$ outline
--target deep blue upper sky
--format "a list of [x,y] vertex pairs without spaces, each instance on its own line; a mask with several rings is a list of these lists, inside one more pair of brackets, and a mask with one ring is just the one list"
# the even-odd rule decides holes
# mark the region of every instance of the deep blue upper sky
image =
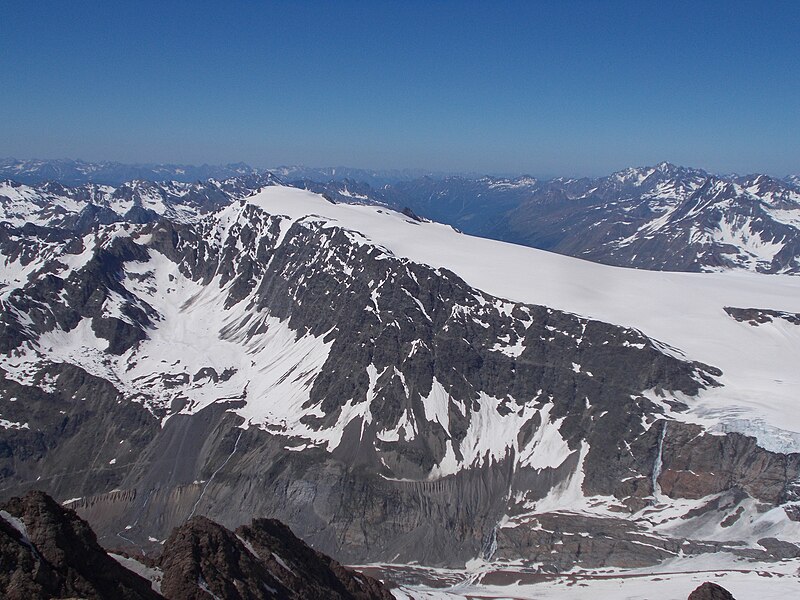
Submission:
[[64,2],[5,0],[0,6],[0,156],[148,162],[220,163],[244,160],[256,166],[293,164],[576,175],[599,175],[627,166],[669,161],[724,172],[768,172],[779,176],[800,171],[800,2],[648,2],[642,1],[524,2],[346,1],[314,2]]

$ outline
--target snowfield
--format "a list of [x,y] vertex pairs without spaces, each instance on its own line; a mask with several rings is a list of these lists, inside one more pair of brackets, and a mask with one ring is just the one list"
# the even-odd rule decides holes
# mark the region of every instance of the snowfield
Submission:
[[532,573],[525,569],[481,563],[466,571],[432,568],[414,565],[366,565],[358,568],[371,574],[385,571],[401,581],[404,577],[426,582],[401,585],[392,591],[397,600],[470,600],[485,599],[528,600],[641,600],[645,599],[686,600],[691,592],[703,583],[709,581],[725,587],[738,600],[781,600],[800,597],[800,575],[797,571],[797,562],[790,560],[773,563],[752,562],[721,553],[696,557],[675,558],[664,562],[656,567],[636,569],[621,569],[609,568],[593,570],[575,569],[569,573],[553,574]]
[[245,200],[270,213],[298,220],[312,215],[334,225],[358,231],[374,244],[385,247],[395,255],[438,268],[446,268],[460,275],[467,283],[490,294],[511,300],[543,305],[614,324],[635,328],[671,347],[672,353],[721,368],[720,387],[706,390],[695,399],[681,399],[691,405],[689,414],[673,413],[673,417],[697,422],[719,431],[738,431],[755,436],[764,448],[779,451],[800,451],[800,327],[780,318],[757,326],[735,320],[725,312],[724,307],[770,309],[800,314],[800,278],[786,275],[767,275],[743,272],[703,273],[658,272],[608,266],[517,245],[464,235],[445,225],[427,222],[421,223],[384,208],[364,205],[332,204],[313,192],[273,185]]

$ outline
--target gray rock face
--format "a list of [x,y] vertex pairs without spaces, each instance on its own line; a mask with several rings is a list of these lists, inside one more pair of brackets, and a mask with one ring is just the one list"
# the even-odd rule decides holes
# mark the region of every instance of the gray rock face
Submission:
[[786,559],[800,558],[800,547],[795,544],[773,538],[764,538],[758,541],[759,544],[774,556]]
[[63,499],[99,493],[118,487],[128,470],[159,431],[158,421],[140,405],[132,402],[122,402],[119,393],[110,382],[91,375],[72,365],[64,363],[48,367],[37,375],[38,381],[47,380],[53,381],[52,393],[35,386],[24,386],[10,379],[0,369],[0,393],[4,418],[29,424],[25,427],[0,430],[0,472],[2,476],[2,496],[7,497],[22,493],[36,485]]
[[754,439],[737,433],[731,433],[723,437],[710,435],[698,425],[670,423],[663,445],[663,466],[659,480],[662,491],[672,498],[699,498],[734,488],[740,488],[749,496],[770,504],[779,504],[796,498],[791,484],[800,477],[800,455],[759,451]]
[[[37,274],[3,296],[5,371],[0,370],[0,415],[15,426],[0,428],[1,496],[8,496],[38,485],[66,501],[96,527],[102,544],[151,549],[189,516],[208,515],[231,529],[259,516],[279,517],[315,547],[345,561],[410,561],[457,566],[476,556],[542,558],[567,538],[540,534],[522,519],[537,503],[573,484],[577,494],[607,498],[622,515],[637,514],[667,498],[698,499],[729,492],[772,506],[795,500],[792,486],[800,474],[799,455],[770,453],[742,434],[708,435],[701,427],[669,420],[663,406],[678,392],[689,397],[717,384],[718,368],[680,359],[641,333],[545,307],[510,302],[473,289],[454,273],[401,259],[356,233],[311,217],[290,223],[253,205],[231,206],[230,212],[187,223],[168,220],[99,228],[97,237],[58,233],[78,247],[68,253],[51,246],[52,228],[5,228],[2,252],[39,261]],[[200,319],[228,310],[239,316],[218,330],[219,339],[248,348],[238,363],[180,370],[149,355],[150,342],[168,318],[157,310],[159,295],[181,285],[196,291],[179,308],[186,311],[202,300]],[[571,518],[570,551],[551,565],[651,564],[671,555],[677,543],[659,536],[651,551],[635,553],[636,544],[651,534],[614,520]],[[306,394],[281,418],[256,426],[237,414],[254,401],[248,382],[237,379],[256,355],[267,368],[310,338],[327,349],[318,367],[288,362],[276,384],[290,380]],[[103,352],[66,356],[50,334],[78,329]],[[266,315],[286,327],[288,341],[267,357],[256,354],[260,342],[278,334]],[[530,462],[530,454],[545,436],[559,446],[545,465]],[[198,410],[189,400],[198,388],[213,394],[213,401]],[[577,538],[608,527],[614,534],[588,543]],[[140,362],[153,371],[133,380],[126,374]],[[500,527],[506,517],[520,520],[517,528]]]

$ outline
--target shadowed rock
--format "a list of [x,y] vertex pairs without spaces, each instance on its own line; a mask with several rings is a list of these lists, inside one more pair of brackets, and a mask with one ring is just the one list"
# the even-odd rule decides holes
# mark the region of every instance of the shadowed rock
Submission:
[[724,588],[714,583],[709,582],[705,582],[693,591],[689,596],[688,600],[735,600],[731,593]]
[[[161,569],[160,594],[153,589],[151,582],[126,568],[100,547],[91,528],[71,510],[61,506],[43,492],[34,491],[21,498],[13,498],[0,508],[0,599],[19,600],[77,597],[89,599],[152,600],[198,600],[212,597],[230,600],[317,600],[391,600],[392,596],[380,581],[346,568],[327,556],[309,547],[278,520],[259,519],[235,533],[204,517],[194,517],[173,531],[166,543],[160,561],[146,561],[156,583]],[[121,559],[126,566],[135,565],[135,559]]]
[[122,567],[100,547],[91,528],[71,510],[63,508],[43,492],[34,491],[21,498],[13,498],[3,505],[0,514],[0,596],[12,600],[23,600],[58,597],[105,598],[156,600],[161,596],[152,590],[150,582]]
[[255,519],[250,526],[241,526],[236,532],[240,539],[245,540],[274,574],[296,591],[296,598],[319,598],[363,600],[391,600],[393,597],[378,580],[347,568],[326,555],[310,547],[294,535],[286,525],[276,519]]
[[378,580],[354,572],[309,547],[292,533],[290,529],[278,521],[266,519],[256,519],[251,526],[241,528],[234,533],[204,517],[194,517],[175,530],[165,544],[161,565],[163,571],[162,592],[166,597],[176,600],[199,600],[212,596],[233,600],[287,599],[306,600],[326,598],[332,600],[389,600],[393,597]]

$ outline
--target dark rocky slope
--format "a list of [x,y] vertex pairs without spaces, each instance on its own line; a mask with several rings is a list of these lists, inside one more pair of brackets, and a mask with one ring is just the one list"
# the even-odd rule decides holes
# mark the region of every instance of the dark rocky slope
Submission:
[[[383,584],[375,579],[343,567],[328,557],[311,549],[279,521],[260,519],[234,533],[203,517],[195,517],[174,530],[165,544],[161,558],[147,560],[153,583],[127,569],[100,547],[91,528],[71,510],[62,507],[43,492],[30,492],[25,497],[8,500],[0,510],[0,596],[13,600],[48,599],[58,597],[78,597],[90,599],[151,600],[198,600],[212,598],[231,600],[391,600],[392,596]],[[123,562],[130,565],[135,562],[126,557]]]
[[160,565],[164,573],[161,588],[165,597],[175,600],[201,600],[210,594],[228,600],[249,600],[279,598],[298,600],[326,599],[335,600],[390,600],[394,598],[383,585],[375,579],[346,568],[324,555],[313,550],[292,534],[286,526],[275,520],[257,519],[249,526],[241,527],[234,533],[204,517],[195,517],[173,531],[165,543]]
[[3,504],[0,514],[0,595],[11,600],[44,599],[58,597],[77,597],[95,599],[118,598],[122,600],[156,600],[162,597],[152,590],[150,582],[124,568],[101,548],[91,528],[71,510],[65,509],[44,493],[32,492],[21,498],[14,498]]

